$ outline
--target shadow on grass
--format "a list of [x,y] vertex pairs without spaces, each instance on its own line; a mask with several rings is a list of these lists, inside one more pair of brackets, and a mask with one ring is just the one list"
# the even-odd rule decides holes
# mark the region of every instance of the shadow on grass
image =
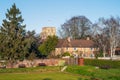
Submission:
[[47,78],[42,79],[45,80],[51,80],[53,79]]

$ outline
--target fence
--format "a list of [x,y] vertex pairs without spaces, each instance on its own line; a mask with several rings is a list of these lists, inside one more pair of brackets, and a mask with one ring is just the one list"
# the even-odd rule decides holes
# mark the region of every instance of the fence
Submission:
[[82,58],[64,58],[64,59],[66,63],[66,65],[84,65],[84,59]]

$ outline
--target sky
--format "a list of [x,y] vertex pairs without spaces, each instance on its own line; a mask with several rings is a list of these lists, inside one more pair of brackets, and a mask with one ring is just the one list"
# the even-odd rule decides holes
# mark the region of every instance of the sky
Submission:
[[35,30],[37,35],[38,34],[41,32],[43,26],[44,27],[50,26],[52,27],[56,27],[57,31],[59,30],[61,25],[63,24],[72,17],[75,16],[79,16],[83,15],[87,17],[88,19],[94,23],[95,22],[101,17],[109,18],[111,16],[115,16],[115,17],[119,16],[120,18],[120,0],[0,0],[0,25],[2,25],[2,20],[6,18],[5,15],[6,12],[7,14],[7,9],[11,9],[9,8],[15,3],[17,7],[18,8],[19,8],[22,13],[22,16],[24,20],[23,24],[26,24],[26,28],[27,32],[29,29],[30,31]]

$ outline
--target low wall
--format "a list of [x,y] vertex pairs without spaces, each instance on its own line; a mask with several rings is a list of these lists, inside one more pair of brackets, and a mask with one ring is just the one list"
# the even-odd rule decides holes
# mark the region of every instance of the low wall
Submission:
[[[13,66],[13,68],[17,68],[21,65],[25,65],[25,67],[31,67],[44,66],[58,66],[59,64],[60,59],[36,59],[32,61],[31,60],[17,61]],[[10,64],[8,64],[7,63],[6,68],[11,68]]]

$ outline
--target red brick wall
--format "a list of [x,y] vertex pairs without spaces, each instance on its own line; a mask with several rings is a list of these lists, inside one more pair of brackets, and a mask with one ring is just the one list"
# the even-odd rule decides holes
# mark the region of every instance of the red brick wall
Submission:
[[[47,66],[58,66],[60,59],[36,59],[32,61],[28,60],[20,61],[18,61],[14,64],[13,68],[18,68],[19,66],[19,65],[23,64],[27,67],[33,67],[40,66],[38,65],[42,63],[45,64]],[[7,64],[6,66],[7,68],[11,68],[10,64]]]

